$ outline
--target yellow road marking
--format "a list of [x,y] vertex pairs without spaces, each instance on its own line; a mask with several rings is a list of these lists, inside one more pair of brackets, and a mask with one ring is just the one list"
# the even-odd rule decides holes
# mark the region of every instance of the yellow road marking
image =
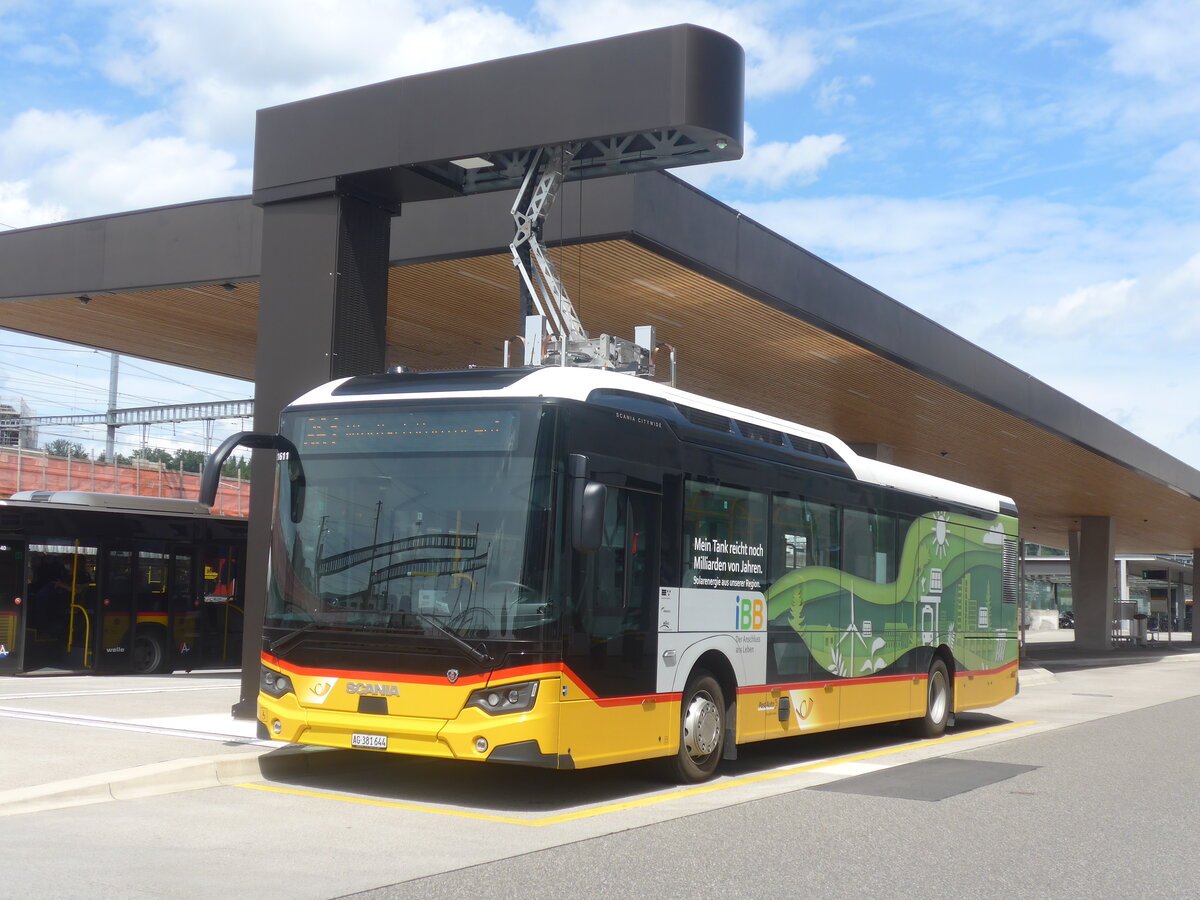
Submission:
[[631,810],[677,799],[698,796],[735,787],[763,782],[837,765],[888,756],[918,747],[924,747],[964,740],[975,736],[988,735],[1036,724],[1034,720],[1006,724],[925,741],[918,744],[911,743],[852,755],[832,758],[813,763],[800,764],[762,773],[708,783],[685,789],[534,819],[503,816],[392,801],[388,801],[255,783],[243,783],[235,786],[253,790],[346,802],[364,805],[443,815],[531,827],[544,827],[616,812]]

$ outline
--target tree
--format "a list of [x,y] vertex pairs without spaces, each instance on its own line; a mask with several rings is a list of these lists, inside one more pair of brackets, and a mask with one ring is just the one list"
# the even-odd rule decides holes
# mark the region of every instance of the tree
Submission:
[[[134,458],[160,464],[172,471],[182,471],[188,473],[201,473],[209,457],[203,451],[178,448],[172,451],[161,448],[146,447],[137,449],[132,454]],[[247,460],[231,458],[222,467],[222,476],[233,479],[240,477],[244,481],[250,481],[250,466]],[[123,459],[118,455],[118,461]]]
[[171,452],[161,448],[143,447],[133,451],[132,456],[133,458],[161,464],[165,467],[172,467],[173,460]]
[[[123,466],[131,465],[136,459],[159,464],[169,471],[201,474],[209,456],[201,451],[180,448],[173,450],[157,447],[143,447],[132,451],[132,458],[116,453],[116,464]],[[222,467],[222,477],[250,481],[250,462],[244,459],[230,458]],[[46,445],[46,451],[54,455],[67,455],[69,449],[72,458],[88,459],[81,445],[60,439]],[[106,462],[104,454],[100,453],[96,458],[98,463]]]
[[54,456],[85,460],[89,458],[88,454],[82,445],[76,442],[72,442],[66,439],[60,438],[44,444],[43,450],[50,455]]
[[177,468],[182,467],[183,471],[198,473],[202,471],[203,467],[207,460],[207,456],[201,451],[180,449],[175,451],[174,460],[173,464]]
[[249,460],[236,458],[230,458],[222,467],[222,476],[230,478],[239,478],[244,481],[250,481],[250,465]]

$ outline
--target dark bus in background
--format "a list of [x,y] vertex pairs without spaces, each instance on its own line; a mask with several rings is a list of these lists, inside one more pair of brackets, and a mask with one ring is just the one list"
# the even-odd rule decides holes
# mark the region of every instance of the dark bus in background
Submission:
[[246,520],[216,515],[196,501],[71,491],[50,492],[26,491],[0,502],[0,674],[47,672],[112,673],[161,673],[169,671],[240,666]]

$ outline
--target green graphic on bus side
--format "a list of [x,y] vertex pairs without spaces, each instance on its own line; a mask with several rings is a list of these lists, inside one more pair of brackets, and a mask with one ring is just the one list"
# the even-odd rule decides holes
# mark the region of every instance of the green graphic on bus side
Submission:
[[962,668],[975,671],[994,669],[1017,658],[1017,603],[1004,601],[1002,572],[1004,540],[1015,541],[1015,520],[1002,516],[988,522],[943,512],[913,520],[905,537],[895,582],[879,583],[834,569],[814,566],[793,570],[772,584],[766,592],[769,622],[783,617],[801,637],[818,663],[836,677],[859,677],[877,674],[917,647],[947,645]]

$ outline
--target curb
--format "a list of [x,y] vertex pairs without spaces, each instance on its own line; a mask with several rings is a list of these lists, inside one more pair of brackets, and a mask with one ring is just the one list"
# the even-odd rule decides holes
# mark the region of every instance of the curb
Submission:
[[0,817],[93,804],[115,800],[126,800],[294,775],[303,774],[326,762],[333,751],[321,748],[292,747],[262,749],[237,754],[183,759],[157,763],[0,792]]
[[1021,688],[1049,683],[1056,681],[1056,676],[1049,670],[1036,665],[1023,665],[1019,668],[1018,675],[1018,682]]

